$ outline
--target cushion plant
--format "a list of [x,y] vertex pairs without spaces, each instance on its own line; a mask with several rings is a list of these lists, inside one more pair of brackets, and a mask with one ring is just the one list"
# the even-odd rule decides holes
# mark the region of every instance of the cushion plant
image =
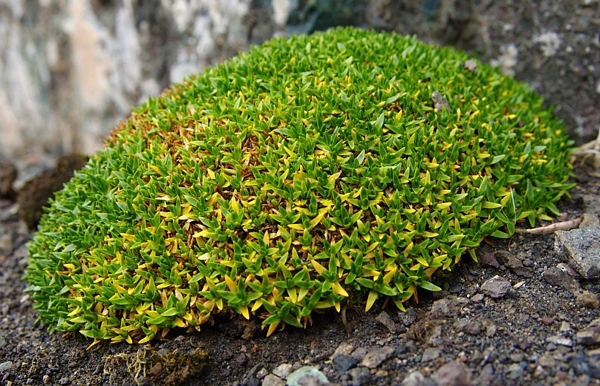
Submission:
[[514,233],[516,223],[525,219],[531,224],[558,212],[555,203],[573,186],[565,182],[571,173],[568,157],[570,142],[561,123],[542,104],[542,98],[523,85],[453,49],[433,47],[406,36],[343,28],[307,36],[275,39],[190,78],[143,104],[111,134],[106,145],[55,197],[29,247],[30,261],[26,276],[39,318],[53,330],[76,331],[98,340],[146,342],[174,327],[198,329],[214,315],[232,310],[246,317],[260,315],[270,334],[281,324],[304,326],[314,309],[340,308],[348,298],[366,302],[367,311],[378,297],[388,297],[402,310],[404,301],[417,296],[417,289],[440,290],[430,279],[437,269],[451,269],[466,251],[475,259],[474,250],[486,236],[506,238]]

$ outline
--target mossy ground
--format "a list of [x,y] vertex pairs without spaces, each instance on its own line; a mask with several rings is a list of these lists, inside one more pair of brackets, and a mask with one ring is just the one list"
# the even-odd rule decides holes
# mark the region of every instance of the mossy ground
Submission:
[[280,323],[303,326],[314,309],[334,307],[339,310],[349,296],[363,295],[368,309],[379,296],[388,296],[400,307],[421,288],[437,290],[430,278],[438,268],[450,269],[465,252],[472,252],[486,236],[509,237],[518,221],[527,219],[530,224],[558,211],[554,203],[570,189],[569,141],[560,122],[541,104],[543,99],[518,82],[451,49],[428,46],[409,38],[354,29],[337,29],[324,33],[272,41],[189,79],[141,106],[112,134],[106,148],[90,161],[54,200],[30,246],[30,263],[26,276],[40,319],[56,330],[77,331],[91,338],[145,342],[175,327],[197,328],[222,310],[233,310],[249,318],[251,313],[263,316],[271,334]]

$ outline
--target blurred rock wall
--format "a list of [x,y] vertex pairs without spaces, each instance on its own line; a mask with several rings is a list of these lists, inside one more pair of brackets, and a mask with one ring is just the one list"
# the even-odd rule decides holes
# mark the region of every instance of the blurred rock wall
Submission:
[[100,148],[103,139],[117,123],[129,115],[131,107],[140,104],[148,96],[157,94],[168,85],[274,36],[310,32],[338,25],[352,25],[417,35],[428,42],[453,45],[466,50],[499,67],[505,72],[529,83],[556,106],[556,113],[565,120],[573,137],[580,143],[595,137],[600,124],[600,2],[596,0],[543,1],[477,0],[93,0],[0,0],[0,156],[28,162],[43,162],[45,156],[53,157],[72,152],[90,153]]

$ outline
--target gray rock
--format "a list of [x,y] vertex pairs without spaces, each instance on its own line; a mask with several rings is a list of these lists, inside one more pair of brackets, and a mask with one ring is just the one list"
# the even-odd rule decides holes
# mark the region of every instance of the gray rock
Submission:
[[404,326],[408,327],[412,325],[416,320],[417,318],[415,310],[413,308],[409,308],[407,311],[403,312],[398,312],[398,315]]
[[600,307],[600,300],[599,300],[597,295],[588,291],[583,291],[582,293],[577,296],[576,300],[578,304],[587,308],[592,309],[596,309]]
[[466,386],[471,386],[470,375],[469,370],[465,364],[461,362],[451,361],[442,366],[431,378],[439,385]]
[[430,379],[425,377],[424,375],[417,371],[413,371],[403,379],[401,386],[437,386],[436,382]]
[[482,323],[477,320],[471,320],[465,318],[457,320],[454,324],[454,327],[459,331],[461,331],[471,335],[477,335],[481,333],[482,327]]
[[382,311],[376,318],[377,321],[386,327],[390,330],[390,332],[394,333],[398,332],[403,329],[395,323],[389,315],[384,311]]
[[563,346],[572,347],[573,346],[573,342],[572,340],[561,335],[555,335],[546,338],[546,341],[550,343],[554,343],[554,344]]
[[337,354],[332,358],[332,362],[335,370],[339,373],[343,373],[355,366],[358,362],[358,360],[350,356],[342,354]]
[[421,363],[425,363],[430,362],[436,359],[441,356],[441,352],[439,349],[435,348],[426,348],[422,354]]
[[456,312],[456,307],[452,300],[447,298],[435,300],[432,306],[431,313],[436,317],[448,317],[454,315]]
[[557,267],[552,267],[547,269],[542,273],[542,277],[547,283],[552,285],[559,286],[570,291],[577,291],[579,288],[579,284],[576,279]]
[[309,366],[304,366],[288,375],[286,379],[288,386],[300,386],[324,384],[329,384],[329,380],[327,378],[323,373],[319,371],[317,367]]
[[600,343],[600,318],[593,321],[584,329],[576,334],[577,339],[578,343],[586,345],[591,345],[595,344]]
[[587,279],[600,277],[600,227],[596,226],[581,228],[566,231],[557,231],[555,234],[555,249],[559,254],[564,255],[569,258],[570,263],[579,273],[583,277]]
[[262,384],[262,386],[284,386],[286,385],[286,381],[280,378],[273,374],[269,374],[263,379]]
[[272,372],[272,373],[280,378],[284,378],[287,377],[290,373],[292,369],[292,365],[287,363],[284,363],[275,368]]
[[352,377],[352,381],[351,385],[357,385],[355,386],[364,385],[368,385],[371,378],[371,375],[370,370],[364,367],[358,367],[350,370],[346,373],[348,374]]
[[17,177],[17,170],[15,166],[12,162],[4,160],[0,160],[0,198],[10,196],[13,192],[13,184]]
[[257,372],[256,377],[256,378],[260,380],[266,377],[268,373],[268,371],[264,368],[262,368]]
[[497,275],[492,278],[484,282],[481,287],[480,291],[484,294],[489,296],[493,298],[500,298],[504,296],[510,288],[511,286],[510,282],[502,277]]
[[7,345],[7,342],[4,337],[0,334],[0,349],[1,349]]
[[506,378],[511,380],[515,380],[521,377],[522,377],[524,371],[520,364],[512,363],[506,370]]
[[11,361],[6,361],[1,363],[0,364],[0,373],[2,373],[6,371],[11,369],[13,366],[13,362]]
[[366,355],[361,362],[362,365],[369,368],[375,368],[379,366],[382,362],[391,357],[394,352],[394,348],[387,346],[382,347],[376,347],[371,349]]
[[362,361],[368,351],[367,348],[363,347],[358,347],[357,349],[352,352],[351,356],[359,361]]
[[483,267],[489,267],[497,268],[501,267],[494,253],[490,252],[484,252],[481,257],[481,261],[480,262]]
[[354,347],[349,343],[345,342],[342,342],[336,349],[332,357],[333,358],[336,354],[340,354],[349,355],[354,351]]

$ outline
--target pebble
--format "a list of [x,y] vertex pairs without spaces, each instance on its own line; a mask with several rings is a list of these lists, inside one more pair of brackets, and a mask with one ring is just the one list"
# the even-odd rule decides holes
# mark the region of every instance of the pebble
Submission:
[[12,368],[13,364],[13,362],[11,361],[7,361],[0,363],[0,373],[4,373],[3,372],[8,370]]
[[7,342],[4,337],[0,334],[0,349],[1,349],[7,345]]
[[418,371],[414,371],[407,375],[404,379],[401,384],[401,386],[437,386],[436,382],[426,377]]
[[439,349],[435,348],[426,348],[422,354],[421,363],[424,363],[432,361],[436,359],[441,356],[441,352]]
[[350,356],[343,354],[337,354],[333,356],[332,361],[335,370],[339,373],[343,373],[352,368],[358,363],[358,360]]
[[511,253],[507,251],[497,251],[496,254],[497,259],[505,266],[508,268],[514,273],[518,275],[527,277],[531,276],[532,272],[531,268],[525,267],[522,261]]
[[556,336],[551,336],[546,338],[546,342],[557,344],[555,345],[560,345],[569,347],[573,346],[573,342],[572,340],[561,335],[554,335]]
[[338,354],[350,355],[354,350],[354,346],[349,343],[345,342],[342,342],[336,349],[332,357]]
[[570,291],[575,291],[579,289],[579,284],[576,279],[564,271],[557,267],[552,267],[547,269],[542,273],[542,277],[544,281],[551,285],[559,286]]
[[391,333],[399,332],[404,329],[395,323],[389,315],[384,311],[382,311],[376,318],[377,321],[389,329]]
[[310,384],[313,385],[318,385],[319,383],[324,384],[329,384],[329,380],[323,373],[319,371],[317,367],[311,366],[304,366],[288,375],[286,379],[288,386],[305,386]]
[[387,346],[382,347],[376,347],[370,350],[366,355],[361,362],[361,365],[372,369],[378,367],[382,362],[391,357],[394,352],[394,348]]
[[407,327],[411,326],[416,320],[417,318],[416,312],[415,312],[414,308],[410,308],[404,312],[400,311],[399,310],[398,315],[402,323]]
[[272,372],[272,373],[280,378],[285,378],[290,374],[292,369],[292,365],[287,363],[284,363],[275,368]]
[[600,343],[600,317],[590,323],[586,328],[576,334],[577,339],[578,343],[585,345],[591,345],[595,344]]
[[592,309],[598,309],[600,306],[600,302],[597,295],[588,291],[583,291],[582,293],[578,295],[576,299],[577,303],[578,304],[587,308]]
[[477,335],[481,333],[482,327],[482,323],[477,320],[471,320],[464,318],[458,320],[454,324],[455,329],[466,333],[472,335]]
[[471,386],[469,371],[467,367],[464,363],[453,361],[451,361],[442,366],[431,378],[439,385],[466,386]]
[[268,374],[263,380],[262,382],[262,386],[284,386],[286,385],[286,381],[272,374]]
[[484,267],[489,267],[498,268],[501,266],[500,265],[494,253],[488,252],[484,252],[481,257],[481,265]]
[[489,296],[493,298],[500,298],[504,296],[510,288],[511,286],[509,281],[498,275],[497,275],[492,278],[484,282],[481,287],[480,291],[484,294]]
[[541,366],[549,368],[553,367],[556,365],[556,361],[555,360],[552,356],[548,355],[544,355],[538,359],[537,363]]
[[352,352],[351,356],[357,360],[358,361],[362,361],[368,351],[367,348],[363,347],[360,347],[358,348]]
[[369,384],[369,381],[371,377],[371,373],[370,372],[367,368],[363,367],[356,367],[347,372],[352,377],[352,381],[351,385],[357,385],[355,386],[365,385]]
[[256,377],[256,378],[260,380],[266,377],[268,373],[268,371],[264,368],[262,368],[257,372]]

